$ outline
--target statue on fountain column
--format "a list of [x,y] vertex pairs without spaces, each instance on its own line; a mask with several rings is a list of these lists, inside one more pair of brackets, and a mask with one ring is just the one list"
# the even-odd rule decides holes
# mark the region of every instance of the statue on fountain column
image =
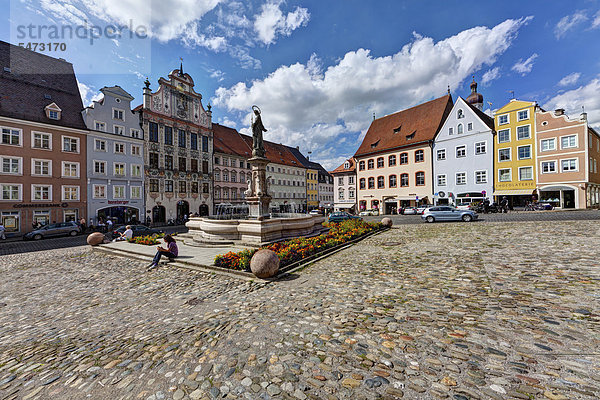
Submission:
[[254,120],[252,124],[253,140],[253,145],[252,156],[256,157],[265,158],[265,151],[263,141],[263,132],[267,131],[264,126],[262,122],[260,109],[256,105],[252,106],[254,114]]
[[253,195],[252,190],[252,182],[249,178],[247,181],[247,189],[244,193],[245,197],[251,197]]

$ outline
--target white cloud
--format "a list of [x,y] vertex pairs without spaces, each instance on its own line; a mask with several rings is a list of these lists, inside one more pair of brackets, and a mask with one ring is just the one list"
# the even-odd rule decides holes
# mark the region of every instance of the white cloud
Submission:
[[519,59],[517,63],[510,69],[524,76],[531,72],[535,59],[539,56],[537,55],[539,54],[535,53],[530,56],[530,57],[523,61],[523,59]]
[[100,92],[95,90],[89,86],[81,82],[77,81],[80,93],[84,107],[92,105],[94,101],[98,101],[103,98],[103,94]]
[[575,84],[579,79],[581,75],[580,73],[572,73],[562,78],[558,83],[559,86],[569,86]]
[[485,65],[491,65],[508,49],[521,27],[529,21],[531,17],[515,20],[509,19],[492,28],[482,27],[471,28],[436,43],[432,38],[417,36],[396,54],[374,58],[366,48],[346,53],[338,63],[327,68],[321,73],[320,63],[315,56],[305,64],[298,63],[280,67],[265,78],[248,83],[240,82],[228,88],[220,87],[216,92],[213,103],[237,114],[246,126],[250,119],[250,107],[256,103],[263,110],[263,122],[268,130],[264,139],[291,144],[300,144],[308,151],[315,151],[330,142],[333,146],[343,133],[365,132],[371,122],[373,112],[381,116],[445,94],[448,82],[454,89],[467,77]]
[[306,8],[297,7],[294,11],[284,15],[280,8],[281,2],[269,2],[262,5],[261,9],[261,13],[256,16],[254,23],[254,28],[257,33],[259,38],[264,44],[268,45],[274,42],[277,35],[288,36],[296,29],[307,24],[310,18],[310,14]]
[[583,11],[578,11],[571,15],[568,15],[560,19],[560,20],[555,27],[554,32],[557,39],[559,39],[564,36],[567,32],[588,19],[586,15],[585,15]]
[[600,93],[600,78],[595,78],[586,85],[560,94],[550,99],[543,107],[545,110],[553,110],[559,108],[563,108],[572,117],[577,117],[582,111],[582,105],[585,109],[588,114],[588,120],[591,125],[596,128],[600,128],[600,96],[597,95]]
[[483,86],[487,86],[490,82],[497,79],[501,77],[500,69],[499,67],[495,67],[491,69],[490,69],[483,74],[482,78],[482,82],[481,82]]
[[593,20],[592,23],[591,28],[594,29],[600,27],[600,11],[598,11],[595,15]]

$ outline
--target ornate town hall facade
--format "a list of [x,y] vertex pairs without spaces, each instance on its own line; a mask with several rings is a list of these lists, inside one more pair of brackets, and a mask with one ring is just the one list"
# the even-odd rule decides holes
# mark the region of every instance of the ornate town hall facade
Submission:
[[140,121],[144,130],[145,150],[145,181],[146,217],[150,217],[153,223],[160,223],[182,218],[186,215],[197,213],[207,216],[212,208],[212,182],[211,177],[212,167],[213,137],[210,105],[206,111],[201,103],[202,95],[195,92],[193,79],[180,67],[169,74],[167,79],[160,77],[158,90],[152,94],[148,80],[143,91],[143,106],[140,106]]

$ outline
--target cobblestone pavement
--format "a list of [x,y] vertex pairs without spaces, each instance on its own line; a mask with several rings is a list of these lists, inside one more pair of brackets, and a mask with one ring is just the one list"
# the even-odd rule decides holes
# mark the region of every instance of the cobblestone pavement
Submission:
[[220,276],[164,267],[147,274],[142,262],[94,253],[84,247],[0,257],[0,399],[238,399],[506,399],[591,399],[600,396],[599,236],[597,221],[404,225],[372,237],[304,269],[288,279],[270,283],[245,282]]
[[[506,214],[495,213],[485,214],[479,214],[479,222],[510,222],[533,221],[556,221],[579,220],[600,220],[600,210],[587,210],[575,211],[512,211]],[[396,225],[401,224],[419,224],[424,223],[419,215],[385,215],[391,218]],[[385,216],[369,216],[363,218],[368,221],[379,221]]]

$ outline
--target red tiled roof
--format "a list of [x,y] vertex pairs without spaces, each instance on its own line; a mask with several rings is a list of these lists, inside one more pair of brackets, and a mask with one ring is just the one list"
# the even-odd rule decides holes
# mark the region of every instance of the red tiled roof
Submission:
[[454,105],[450,94],[439,98],[387,116],[374,120],[371,124],[360,146],[356,152],[355,157],[378,153],[403,146],[408,146],[433,140]]
[[[347,172],[354,172],[356,169],[356,164],[354,160],[353,159],[349,159],[332,171],[329,173],[332,174]],[[344,166],[346,162],[350,162],[350,167],[346,169]]]

